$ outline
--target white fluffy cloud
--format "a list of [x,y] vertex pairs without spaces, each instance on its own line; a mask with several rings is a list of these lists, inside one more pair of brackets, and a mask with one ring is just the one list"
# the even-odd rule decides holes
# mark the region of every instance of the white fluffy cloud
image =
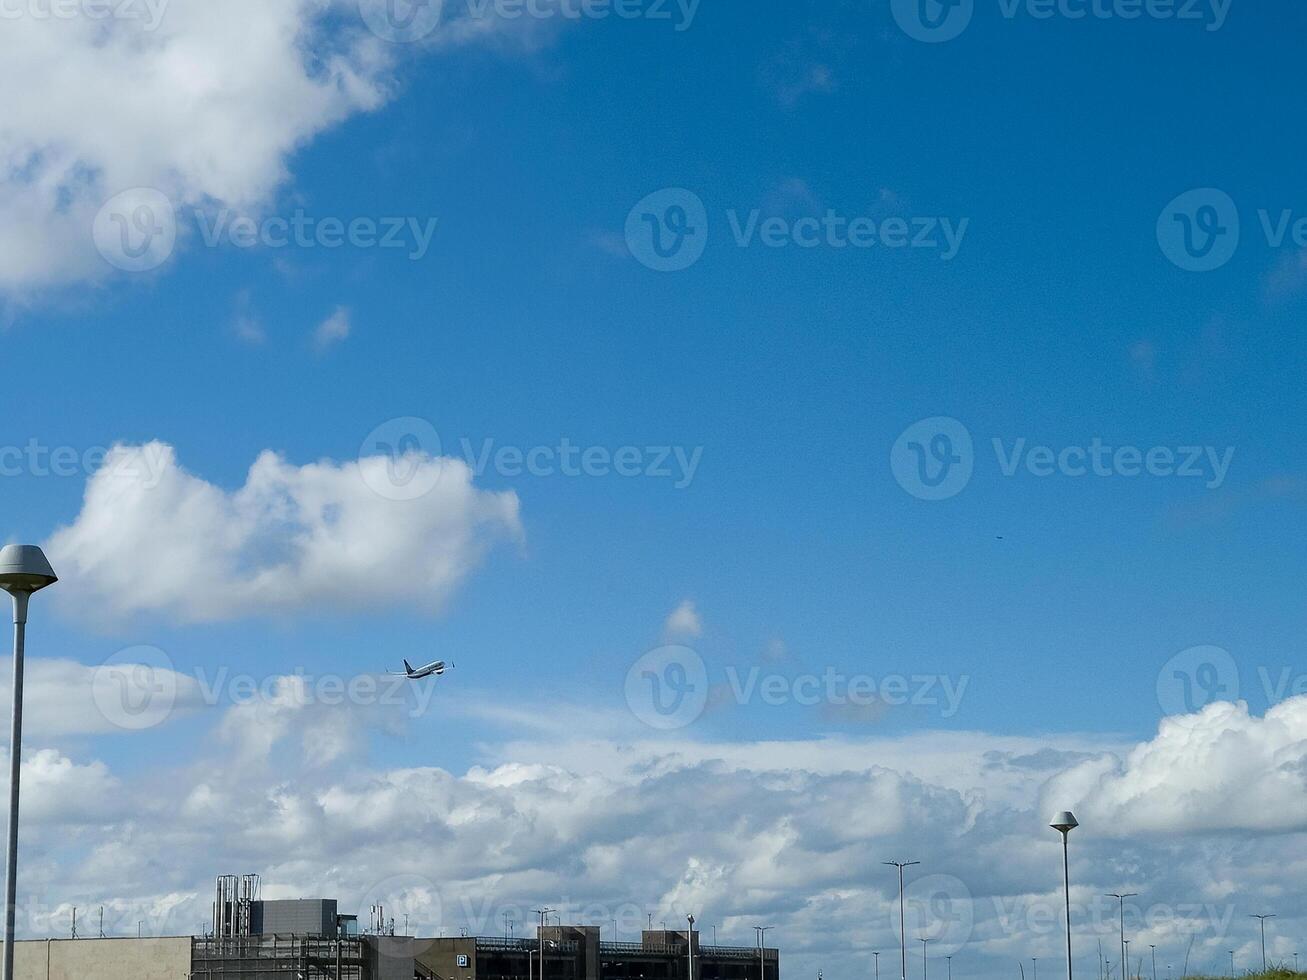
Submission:
[[156,442],[136,447],[116,446],[88,483],[79,517],[51,537],[46,548],[65,582],[59,597],[82,617],[120,617],[140,612],[161,612],[182,621],[212,621],[317,608],[358,609],[404,605],[435,612],[497,540],[518,538],[522,534],[516,495],[477,490],[470,467],[460,461],[414,453],[401,458],[367,457],[347,463],[321,462],[296,467],[270,451],[258,456],[241,488],[230,492],[182,469],[171,446]]
[[320,352],[324,352],[336,344],[341,342],[349,337],[352,327],[350,310],[344,307],[338,307],[328,318],[318,325],[314,332],[313,341],[315,348]]
[[1251,715],[1246,703],[1215,702],[1197,714],[1163,719],[1156,737],[1121,758],[1107,754],[1081,763],[1051,782],[1049,796],[1073,804],[1093,822],[1121,834],[1242,831],[1274,833],[1307,831],[1307,697],[1297,697],[1273,706],[1262,719]]
[[[629,939],[650,915],[673,923],[690,910],[724,942],[748,943],[760,917],[775,925],[787,973],[864,976],[873,948],[892,956],[897,947],[896,878],[880,861],[907,857],[924,862],[908,875],[909,934],[927,934],[967,977],[1011,977],[1013,960],[1061,956],[1060,846],[1044,811],[1087,755],[1117,754],[1115,743],[1069,736],[1054,740],[970,733],[766,743],[713,743],[653,736],[582,741],[540,737],[491,749],[485,764],[460,774],[436,767],[369,767],[365,739],[353,738],[323,766],[305,772],[296,749],[341,720],[338,707],[284,695],[296,681],[289,678],[266,704],[231,707],[197,761],[162,777],[114,777],[103,765],[44,751],[29,762],[46,827],[33,827],[29,884],[48,905],[91,904],[111,896],[115,929],[133,931],[138,917],[154,932],[187,932],[205,917],[208,878],[219,871],[258,868],[269,897],[321,894],[357,911],[380,899],[420,933],[500,935],[505,911],[523,928],[529,909],[546,900],[568,920],[617,925]],[[1161,963],[1210,973],[1232,947],[1244,962],[1255,953],[1245,914],[1269,897],[1281,915],[1269,942],[1272,957],[1289,955],[1293,935],[1307,923],[1307,905],[1281,885],[1307,871],[1304,835],[1238,836],[1242,815],[1170,835],[1123,840],[1111,814],[1085,799],[1072,855],[1073,899],[1081,972],[1094,973],[1097,941],[1113,950],[1117,907],[1100,895],[1125,888],[1143,893],[1127,907],[1127,929],[1140,950],[1156,943]],[[1173,726],[1205,721],[1212,743],[1220,731],[1238,741],[1258,726],[1294,725],[1307,700],[1300,698],[1260,721],[1240,712],[1170,720],[1156,739],[1122,752],[1123,772],[1167,749]],[[1213,782],[1180,770],[1175,787],[1212,815],[1228,793]],[[1246,767],[1266,775],[1283,761],[1277,751],[1246,748]],[[572,729],[589,728],[584,709],[568,708]],[[123,799],[151,801],[127,813]]]
[[694,602],[688,599],[681,602],[668,616],[664,624],[664,634],[670,638],[678,637],[685,638],[692,638],[700,636],[702,632],[702,623]]
[[324,129],[384,101],[387,54],[379,41],[361,30],[328,30],[336,0],[139,0],[108,5],[140,16],[37,16],[48,4],[14,4],[0,31],[0,89],[8,93],[0,135],[0,290],[14,292],[100,277],[113,270],[98,255],[90,233],[101,204],[120,192],[137,187],[156,188],[179,206],[221,203],[240,208],[259,208],[287,177],[287,156]]
[[[295,151],[348,118],[383,105],[395,89],[394,72],[406,52],[430,51],[513,36],[522,44],[534,45],[564,19],[477,17],[451,10],[419,45],[392,45],[365,26],[377,23],[385,0],[83,0],[71,4],[16,0],[0,15],[0,91],[7,93],[0,130],[0,296],[26,300],[49,288],[104,280],[121,268],[153,269],[197,236],[195,220],[178,220],[176,232],[145,237],[144,229],[171,226],[170,210],[187,219],[198,211],[211,223],[219,207],[254,216],[264,214],[291,177],[287,162]],[[124,266],[119,239],[146,250],[142,266]]]

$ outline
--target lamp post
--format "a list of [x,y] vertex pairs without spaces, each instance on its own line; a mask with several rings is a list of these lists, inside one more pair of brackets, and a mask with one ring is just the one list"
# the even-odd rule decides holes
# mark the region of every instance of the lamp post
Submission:
[[927,967],[928,961],[927,946],[929,939],[925,937],[920,937],[919,940],[923,945],[923,980],[927,980]]
[[946,956],[947,970],[947,980],[951,980],[951,965],[952,955]]
[[1249,917],[1260,919],[1261,935],[1261,948],[1263,964],[1263,972],[1267,971],[1267,966],[1265,936],[1265,923],[1266,919],[1276,917],[1275,914],[1254,914]]
[[29,600],[32,594],[56,582],[57,578],[41,549],[31,545],[6,545],[0,552],[0,587],[12,597],[14,630],[11,740],[10,745],[10,778],[8,838],[6,860],[6,883],[2,980],[13,980],[16,903],[18,831],[21,763],[21,742],[25,637]]
[[917,865],[922,862],[916,861],[903,862],[893,861],[881,862],[887,866],[895,866],[898,870],[900,898],[900,925],[901,947],[901,980],[907,980],[906,957],[906,943],[904,905],[904,869],[909,866]]
[[1157,980],[1156,949],[1156,945],[1150,944],[1152,963],[1152,970],[1153,980]]
[[1137,897],[1137,893],[1109,893],[1104,897],[1113,897],[1118,899],[1120,906],[1120,945],[1122,956],[1122,980],[1128,980],[1128,949],[1124,934],[1124,900],[1128,897]]
[[1235,975],[1235,951],[1232,949],[1228,951],[1230,956],[1231,968],[1231,977],[1233,978]]
[[760,975],[759,980],[766,980],[765,961],[765,933],[774,926],[754,926],[754,927],[757,937],[759,956]]
[[879,967],[879,959],[880,951],[873,951],[874,965],[874,980],[880,980]]
[[1129,947],[1130,941],[1125,939],[1124,943],[1125,953],[1125,960],[1124,960],[1126,971],[1123,977],[1123,980],[1133,980],[1129,972]]
[[1069,832],[1079,826],[1074,814],[1069,811],[1064,811],[1057,814],[1049,825],[1061,834],[1064,847],[1064,881],[1066,916],[1067,980],[1072,980],[1073,969],[1072,960],[1071,921],[1071,912],[1069,886],[1069,867],[1068,838]]
[[687,934],[688,962],[688,976],[689,980],[694,980],[695,976],[694,971],[694,929],[695,917],[691,914],[687,914],[688,929]]
[[[538,932],[538,939],[537,943],[539,952],[539,980],[544,980],[544,957],[545,943],[544,932],[547,927],[547,916],[557,910],[547,907],[546,908],[536,909],[532,911],[540,916],[540,928]],[[528,954],[530,957],[530,952],[528,949]]]

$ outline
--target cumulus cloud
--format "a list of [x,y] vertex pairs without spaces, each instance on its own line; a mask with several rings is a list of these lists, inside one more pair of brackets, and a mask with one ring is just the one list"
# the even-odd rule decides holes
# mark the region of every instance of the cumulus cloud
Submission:
[[1215,702],[1196,714],[1163,719],[1156,738],[1135,748],[1123,758],[1107,754],[1081,763],[1058,775],[1050,787],[1050,798],[1071,801],[1092,820],[1118,834],[1241,831],[1273,833],[1307,832],[1307,697],[1295,697],[1273,706],[1262,719],[1251,715],[1246,703]]
[[328,318],[318,325],[314,332],[313,341],[315,347],[320,354],[348,338],[351,331],[351,315],[349,310],[343,306],[337,308]]
[[357,112],[377,107],[386,98],[387,55],[379,40],[362,31],[329,29],[334,0],[172,0],[166,3],[116,5],[139,15],[103,18],[22,15],[6,18],[0,37],[0,89],[24,95],[7,103],[0,147],[0,289],[11,292],[100,277],[112,270],[97,254],[90,232],[101,205],[118,193],[137,187],[156,188],[178,207],[220,203],[243,209],[259,208],[287,178],[286,157],[317,134]]
[[255,615],[292,613],[312,608],[361,609],[404,605],[426,612],[436,612],[497,540],[518,538],[522,532],[516,495],[477,490],[470,468],[461,461],[414,452],[400,458],[366,457],[347,463],[324,461],[297,467],[271,451],[258,456],[241,488],[229,492],[183,469],[172,447],[155,441],[143,446],[116,446],[87,484],[81,512],[72,524],[57,531],[45,546],[65,581],[61,598],[84,617],[119,617],[155,611],[182,621],[215,621]]
[[[297,756],[276,751],[312,739],[327,718],[339,724],[338,707],[291,695],[296,681],[286,677],[265,706],[234,706],[194,764],[159,777],[116,777],[102,765],[40,750],[31,763],[51,828],[33,827],[26,886],[70,904],[93,904],[110,894],[116,931],[134,932],[137,917],[152,931],[188,932],[207,916],[207,880],[220,870],[261,869],[267,897],[315,895],[339,898],[348,912],[378,901],[409,915],[416,934],[499,934],[506,911],[520,924],[545,899],[569,922],[610,923],[632,937],[650,916],[671,922],[690,910],[724,942],[746,944],[759,917],[775,925],[787,972],[863,976],[872,950],[897,947],[897,878],[880,861],[906,857],[924,861],[908,875],[907,915],[911,935],[930,935],[939,955],[956,955],[970,977],[1010,977],[1012,959],[1061,955],[1060,845],[1046,825],[1047,798],[1084,758],[1119,754],[1117,744],[1086,736],[1045,739],[972,733],[777,742],[712,742],[662,736],[583,742],[539,737],[499,746],[461,774],[434,764],[370,767],[356,752],[306,772]],[[1307,870],[1302,838],[1237,838],[1184,829],[1171,837],[1123,842],[1086,799],[1072,859],[1073,907],[1083,971],[1094,972],[1095,937],[1112,949],[1118,912],[1103,891],[1146,891],[1127,906],[1127,928],[1141,948],[1157,943],[1160,962],[1182,963],[1192,943],[1191,972],[1210,970],[1228,948],[1252,956],[1243,900]],[[1277,896],[1278,926],[1287,936],[1307,921],[1307,906],[1287,891]],[[250,766],[244,750],[232,756],[230,734],[265,727],[248,747],[264,757],[264,764]],[[1227,713],[1210,725],[1239,737],[1249,722]],[[1249,755],[1248,765],[1262,771],[1277,760],[1276,752]],[[128,795],[151,803],[127,813],[119,804]],[[1155,750],[1148,743],[1123,749],[1126,759]],[[587,726],[584,710],[568,708],[577,729]]]
[[[51,13],[50,4],[15,4],[0,33],[0,90],[23,95],[7,100],[0,136],[0,296],[26,301],[50,288],[104,280],[120,269],[151,270],[201,237],[198,214],[210,225],[221,208],[256,217],[266,213],[291,176],[287,162],[296,150],[353,116],[382,106],[395,91],[394,75],[404,51],[433,51],[515,37],[530,47],[553,32],[537,18],[450,15],[418,45],[394,45],[372,31],[385,0],[116,0],[111,4],[56,5],[67,13]],[[88,16],[91,7],[110,9],[110,16]]]
[[694,602],[688,599],[681,602],[668,616],[664,623],[664,634],[670,638],[692,638],[699,637],[702,633],[702,622]]

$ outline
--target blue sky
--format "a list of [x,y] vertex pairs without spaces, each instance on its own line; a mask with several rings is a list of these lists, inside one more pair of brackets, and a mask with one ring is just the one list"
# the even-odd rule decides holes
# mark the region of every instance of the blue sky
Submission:
[[[194,616],[180,598],[123,614],[114,557],[132,551],[130,568],[171,566],[168,540],[102,546],[109,569],[78,569],[32,624],[37,654],[94,666],[138,643],[163,649],[178,672],[359,674],[441,656],[455,661],[428,710],[399,728],[365,722],[352,770],[509,765],[532,739],[644,741],[623,693],[629,668],[648,650],[673,639],[697,650],[714,690],[709,710],[676,736],[716,747],[871,739],[881,746],[962,732],[1091,754],[1151,740],[1175,704],[1170,658],[1200,644],[1228,650],[1254,717],[1272,707],[1257,669],[1301,680],[1303,479],[1291,451],[1301,437],[1305,265],[1299,245],[1267,243],[1257,213],[1307,215],[1296,113],[1305,13],[1292,5],[1233,3],[1218,29],[1209,21],[1006,15],[998,0],[977,0],[967,29],[942,44],[915,41],[878,2],[699,6],[692,21],[529,19],[459,35],[457,13],[415,45],[378,44],[349,4],[322,20],[311,5],[280,5],[306,40],[285,57],[309,88],[283,85],[285,66],[252,59],[184,112],[124,113],[104,140],[85,139],[65,99],[19,117],[7,149],[17,161],[0,203],[20,218],[33,186],[60,185],[68,199],[23,239],[3,233],[6,445],[73,448],[169,444],[185,472],[232,495],[265,450],[292,467],[355,465],[375,429],[401,435],[404,417],[428,420],[441,439],[422,450],[461,458],[462,447],[639,447],[643,467],[665,447],[698,460],[692,477],[475,474],[469,500],[509,493],[521,515],[466,551],[432,600],[379,590],[351,604],[314,585],[272,607]],[[774,673],[966,678],[956,712],[920,704],[857,716],[797,705],[719,705],[731,681],[753,667]],[[437,220],[429,249],[206,246],[201,227],[227,209],[254,217]],[[966,228],[956,249],[738,246],[730,225],[754,212],[788,222],[826,214]],[[49,742],[77,765],[100,759],[123,783],[200,758],[226,701],[141,733],[65,732]],[[995,446],[1088,447],[1096,439],[1111,447],[1209,449],[1229,467],[1200,477],[1005,473]],[[156,187],[175,205],[180,238],[170,258],[149,273],[121,273],[93,253],[88,216],[129,187]],[[48,542],[60,527],[102,537],[115,511],[90,512],[86,470],[50,477],[26,467],[0,481],[4,538]],[[1213,272],[1186,272],[1158,245],[1159,214],[1195,187],[1224,191],[1240,217],[1239,250]],[[973,439],[973,476],[954,497],[924,501],[897,482],[890,458],[910,425],[953,418]],[[638,201],[674,187],[703,203],[707,248],[683,271],[652,271],[624,230]],[[295,550],[296,522],[251,533],[230,555],[236,577]],[[145,492],[134,517],[185,530],[187,515]],[[189,3],[173,0],[159,31],[176,44],[195,26]],[[349,61],[363,96],[326,83],[334,54]],[[179,593],[230,582],[178,563]],[[360,579],[412,572],[384,557],[359,560]],[[58,258],[48,276],[12,271],[46,245]],[[1242,824],[1213,830],[1252,840],[1268,829]],[[250,853],[234,830],[223,846],[234,858]],[[677,626],[667,616],[688,601],[694,612]],[[1033,782],[1019,810],[1043,805]],[[575,731],[531,727],[572,718]],[[379,511],[394,527],[413,510]],[[67,28],[50,45],[85,42]],[[76,52],[96,72],[94,46]]]

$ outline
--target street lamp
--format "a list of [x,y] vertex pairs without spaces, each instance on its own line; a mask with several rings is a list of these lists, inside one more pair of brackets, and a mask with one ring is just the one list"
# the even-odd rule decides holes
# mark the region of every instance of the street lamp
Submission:
[[1137,893],[1108,893],[1105,897],[1116,897],[1120,904],[1120,938],[1122,957],[1122,980],[1128,980],[1128,949],[1124,934],[1124,899],[1130,897],[1137,897]]
[[900,862],[896,861],[886,861],[881,863],[887,866],[895,866],[898,870],[900,897],[900,925],[901,947],[901,980],[907,980],[906,959],[906,942],[904,908],[904,868],[920,864],[919,861]]
[[1231,968],[1231,977],[1233,978],[1235,975],[1235,951],[1232,949],[1228,951],[1230,956]]
[[775,927],[773,926],[759,926],[755,925],[754,927],[757,937],[759,956],[760,975],[759,980],[766,980],[765,961],[765,932]]
[[1263,973],[1267,968],[1265,937],[1265,920],[1269,918],[1276,917],[1275,914],[1254,914],[1249,917],[1260,919],[1261,933],[1261,946],[1263,965]]
[[1074,814],[1069,811],[1064,811],[1057,814],[1051,822],[1049,826],[1061,833],[1064,847],[1064,880],[1066,915],[1067,980],[1072,980],[1071,909],[1069,887],[1069,873],[1068,838],[1069,832],[1079,826]]
[[1156,945],[1152,944],[1148,944],[1151,951],[1153,980],[1157,980],[1156,952]]
[[3,943],[3,980],[13,979],[18,830],[20,789],[23,674],[26,623],[30,595],[56,582],[57,578],[41,549],[31,545],[6,545],[0,552],[0,588],[12,596],[14,632],[12,711],[8,842],[6,860],[6,898]]
[[923,980],[927,980],[927,965],[928,961],[927,950],[927,945],[929,939],[921,936],[919,939],[923,945]]
[[694,929],[695,917],[691,914],[687,914],[688,929],[687,936],[688,960],[688,980],[694,980]]
[[873,951],[874,965],[874,980],[880,980],[879,967],[879,959],[880,951]]
[[947,976],[948,980],[951,980],[951,965],[952,955],[948,955],[950,956],[946,956],[947,968]]
[[[544,908],[531,910],[540,916],[540,927],[538,933],[537,944],[539,952],[539,980],[544,980],[544,962],[545,942],[544,933],[547,928],[547,916],[558,910],[546,907]],[[530,952],[528,948],[528,955],[530,959]]]

